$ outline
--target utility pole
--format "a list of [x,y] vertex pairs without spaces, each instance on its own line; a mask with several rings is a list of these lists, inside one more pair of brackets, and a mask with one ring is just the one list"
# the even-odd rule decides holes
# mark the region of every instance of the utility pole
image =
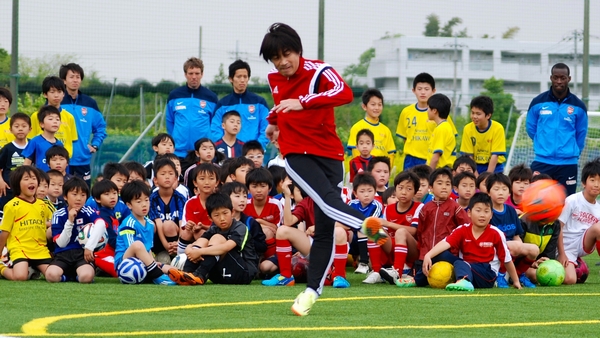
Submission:
[[457,35],[455,32],[454,37],[454,44],[446,44],[443,46],[452,47],[454,51],[453,56],[454,69],[453,82],[453,86],[452,109],[452,117],[455,121],[456,117],[457,99],[457,75],[458,53],[458,48],[464,48],[469,46],[462,44],[458,44],[457,39]]
[[574,63],[573,65],[574,69],[573,75],[574,83],[574,92],[576,95],[577,91],[577,75],[578,55],[577,47],[578,39],[578,34],[577,30],[573,31],[574,51],[573,57]]
[[202,26],[199,26],[199,51],[198,58],[201,59],[202,59]]
[[583,40],[583,62],[582,66],[583,68],[582,91],[582,100],[587,106],[589,102],[589,40],[590,18],[589,14],[590,10],[590,0],[584,0],[584,17]]
[[324,57],[324,28],[325,4],[325,0],[319,0],[318,27],[318,59],[323,61]]
[[18,108],[18,80],[19,76],[18,71],[18,37],[19,25],[18,21],[19,13],[19,0],[12,0],[12,32],[11,53],[10,86],[13,98],[13,102],[10,108],[10,113],[13,114],[17,112]]
[[239,49],[239,40],[236,40],[236,44],[235,51],[231,51],[227,52],[231,55],[230,59],[239,60],[247,57],[248,53],[246,52],[241,52]]

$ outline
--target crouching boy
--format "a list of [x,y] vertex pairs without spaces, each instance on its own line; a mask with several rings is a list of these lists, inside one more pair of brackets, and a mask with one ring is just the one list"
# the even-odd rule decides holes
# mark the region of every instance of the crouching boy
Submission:
[[212,223],[208,230],[197,240],[186,248],[187,260],[182,271],[174,268],[168,270],[169,277],[179,285],[204,285],[209,278],[214,284],[250,284],[258,270],[258,257],[254,248],[254,242],[249,239],[248,228],[242,223],[233,218],[233,207],[230,197],[221,193],[217,193],[207,197],[206,208]]

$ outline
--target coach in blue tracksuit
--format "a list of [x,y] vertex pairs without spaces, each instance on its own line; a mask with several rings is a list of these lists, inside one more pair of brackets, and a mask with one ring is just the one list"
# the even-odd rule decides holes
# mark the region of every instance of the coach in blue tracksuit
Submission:
[[236,138],[244,143],[251,140],[258,140],[265,148],[268,142],[265,132],[268,122],[266,118],[269,112],[265,99],[257,94],[247,91],[248,82],[251,76],[251,72],[249,64],[241,60],[237,60],[229,66],[229,80],[233,87],[233,93],[224,97],[218,102],[216,111],[211,124],[211,138],[214,142],[218,142],[223,136],[224,132],[222,126],[222,118],[225,113],[229,111],[234,110],[240,114],[241,120],[241,129]]
[[551,89],[535,97],[529,107],[526,120],[526,129],[529,136],[533,141],[535,158],[531,165],[531,170],[547,174],[565,186],[568,196],[576,192],[579,157],[584,148],[588,125],[587,108],[582,101],[569,91],[568,85],[571,79],[569,67],[563,63],[556,63],[551,70]]
[[187,81],[186,85],[175,89],[169,94],[166,107],[166,121],[167,133],[171,135],[175,141],[175,154],[181,158],[185,157],[188,151],[194,150],[194,143],[201,138],[206,137],[210,137],[210,124],[218,99],[216,94],[200,84],[203,74],[204,66],[202,60],[192,57],[185,62],[183,67],[185,76]]
[[81,93],[79,89],[84,76],[84,71],[80,65],[73,63],[60,66],[59,75],[64,82],[67,89],[67,95],[65,95],[60,105],[74,116],[78,136],[78,140],[73,143],[73,153],[69,163],[69,174],[80,177],[90,186],[91,180],[91,162],[92,154],[96,152],[101,145],[106,137],[106,123],[99,109],[96,101],[91,97]]

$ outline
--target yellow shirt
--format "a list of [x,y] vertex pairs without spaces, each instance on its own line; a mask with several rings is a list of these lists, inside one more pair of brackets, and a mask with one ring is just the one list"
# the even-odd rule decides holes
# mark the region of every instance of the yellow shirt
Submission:
[[505,157],[506,153],[505,136],[504,129],[501,124],[496,121],[490,120],[487,130],[479,131],[473,122],[469,123],[464,127],[460,151],[465,154],[474,156],[473,158],[477,164],[488,164],[492,155],[498,155],[498,164],[502,164],[506,161]]
[[447,166],[451,168],[456,158],[455,150],[456,146],[456,139],[452,127],[448,121],[444,120],[435,128],[431,136],[428,148],[427,164],[429,165],[434,154],[436,153],[440,153],[440,157],[435,168],[441,168]]
[[15,138],[10,129],[10,120],[7,116],[5,121],[0,123],[0,149],[6,145],[7,144],[13,141]]
[[51,257],[47,247],[46,230],[46,223],[51,217],[45,204],[42,200],[37,199],[32,203],[26,201],[16,196],[8,202],[4,208],[4,216],[0,226],[0,230],[9,232],[6,246],[9,252],[10,258],[14,261],[21,258],[30,259],[46,259]]
[[360,156],[360,154],[356,148],[356,136],[361,129],[368,129],[372,131],[374,135],[374,147],[370,154],[373,156],[387,156],[392,157],[396,153],[396,149],[392,133],[389,128],[379,121],[374,123],[369,121],[366,118],[359,121],[353,125],[350,131],[349,137],[347,145],[347,149],[352,150],[353,157]]
[[[404,108],[400,114],[396,131],[396,135],[404,139],[404,146],[403,150],[405,154],[422,159],[428,159],[429,155],[427,150],[429,145],[429,141],[436,126],[435,122],[428,119],[427,109],[422,110],[417,107],[417,103]],[[446,119],[453,131],[453,135],[457,136],[458,133],[454,124],[450,116]]]
[[[63,144],[65,148],[68,152],[71,158],[73,154],[73,142],[78,141],[78,136],[76,127],[75,120],[72,114],[62,108],[60,115],[61,117],[61,124],[58,130],[55,134],[55,138],[59,139]],[[32,129],[28,136],[29,139],[41,134],[42,130],[37,116],[39,114],[36,112],[31,115]]]

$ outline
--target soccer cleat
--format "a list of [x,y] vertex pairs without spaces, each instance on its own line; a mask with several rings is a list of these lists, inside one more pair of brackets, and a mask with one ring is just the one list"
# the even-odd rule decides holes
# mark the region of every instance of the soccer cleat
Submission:
[[368,264],[364,263],[359,263],[357,268],[355,269],[354,273],[357,274],[368,274],[370,270]]
[[333,285],[332,283],[333,288],[349,288],[350,286],[350,284],[344,277],[340,276],[335,276],[333,280]]
[[375,217],[367,217],[363,222],[361,232],[367,236],[371,240],[380,246],[386,243],[388,239],[388,236],[382,228],[382,219]]
[[403,287],[401,288],[410,287],[415,287],[416,285],[416,283],[414,277],[405,274],[395,283],[397,287]]
[[509,286],[507,279],[506,281],[506,273],[500,273],[499,271],[496,281],[496,286],[497,288],[501,288],[505,289],[510,287]]
[[474,287],[472,283],[466,279],[463,278],[455,283],[448,284],[446,287],[446,290],[451,291],[465,291],[470,292],[474,291]]
[[173,286],[178,284],[176,283],[170,279],[167,275],[164,274],[159,277],[154,279],[153,282],[153,283],[158,285],[162,285]]
[[531,282],[529,278],[524,274],[526,273],[522,273],[519,277],[519,281],[522,286],[526,288],[536,288],[536,285]]
[[182,271],[175,268],[168,269],[168,277],[173,281],[179,285],[202,285],[206,282],[204,279],[191,273]]
[[281,275],[282,274],[278,274],[271,278],[272,279],[264,280],[260,283],[265,286],[294,286],[295,284],[295,280],[293,276],[288,278]]
[[298,316],[307,316],[310,311],[316,300],[315,294],[312,292],[308,292],[305,290],[298,295],[295,300],[291,308],[292,312]]
[[362,283],[367,284],[385,283],[385,281],[383,280],[378,272],[372,271],[367,277],[367,278],[362,281]]
[[394,285],[396,284],[400,277],[400,276],[397,270],[393,268],[383,268],[379,270],[379,273],[382,279],[388,282],[389,284]]

